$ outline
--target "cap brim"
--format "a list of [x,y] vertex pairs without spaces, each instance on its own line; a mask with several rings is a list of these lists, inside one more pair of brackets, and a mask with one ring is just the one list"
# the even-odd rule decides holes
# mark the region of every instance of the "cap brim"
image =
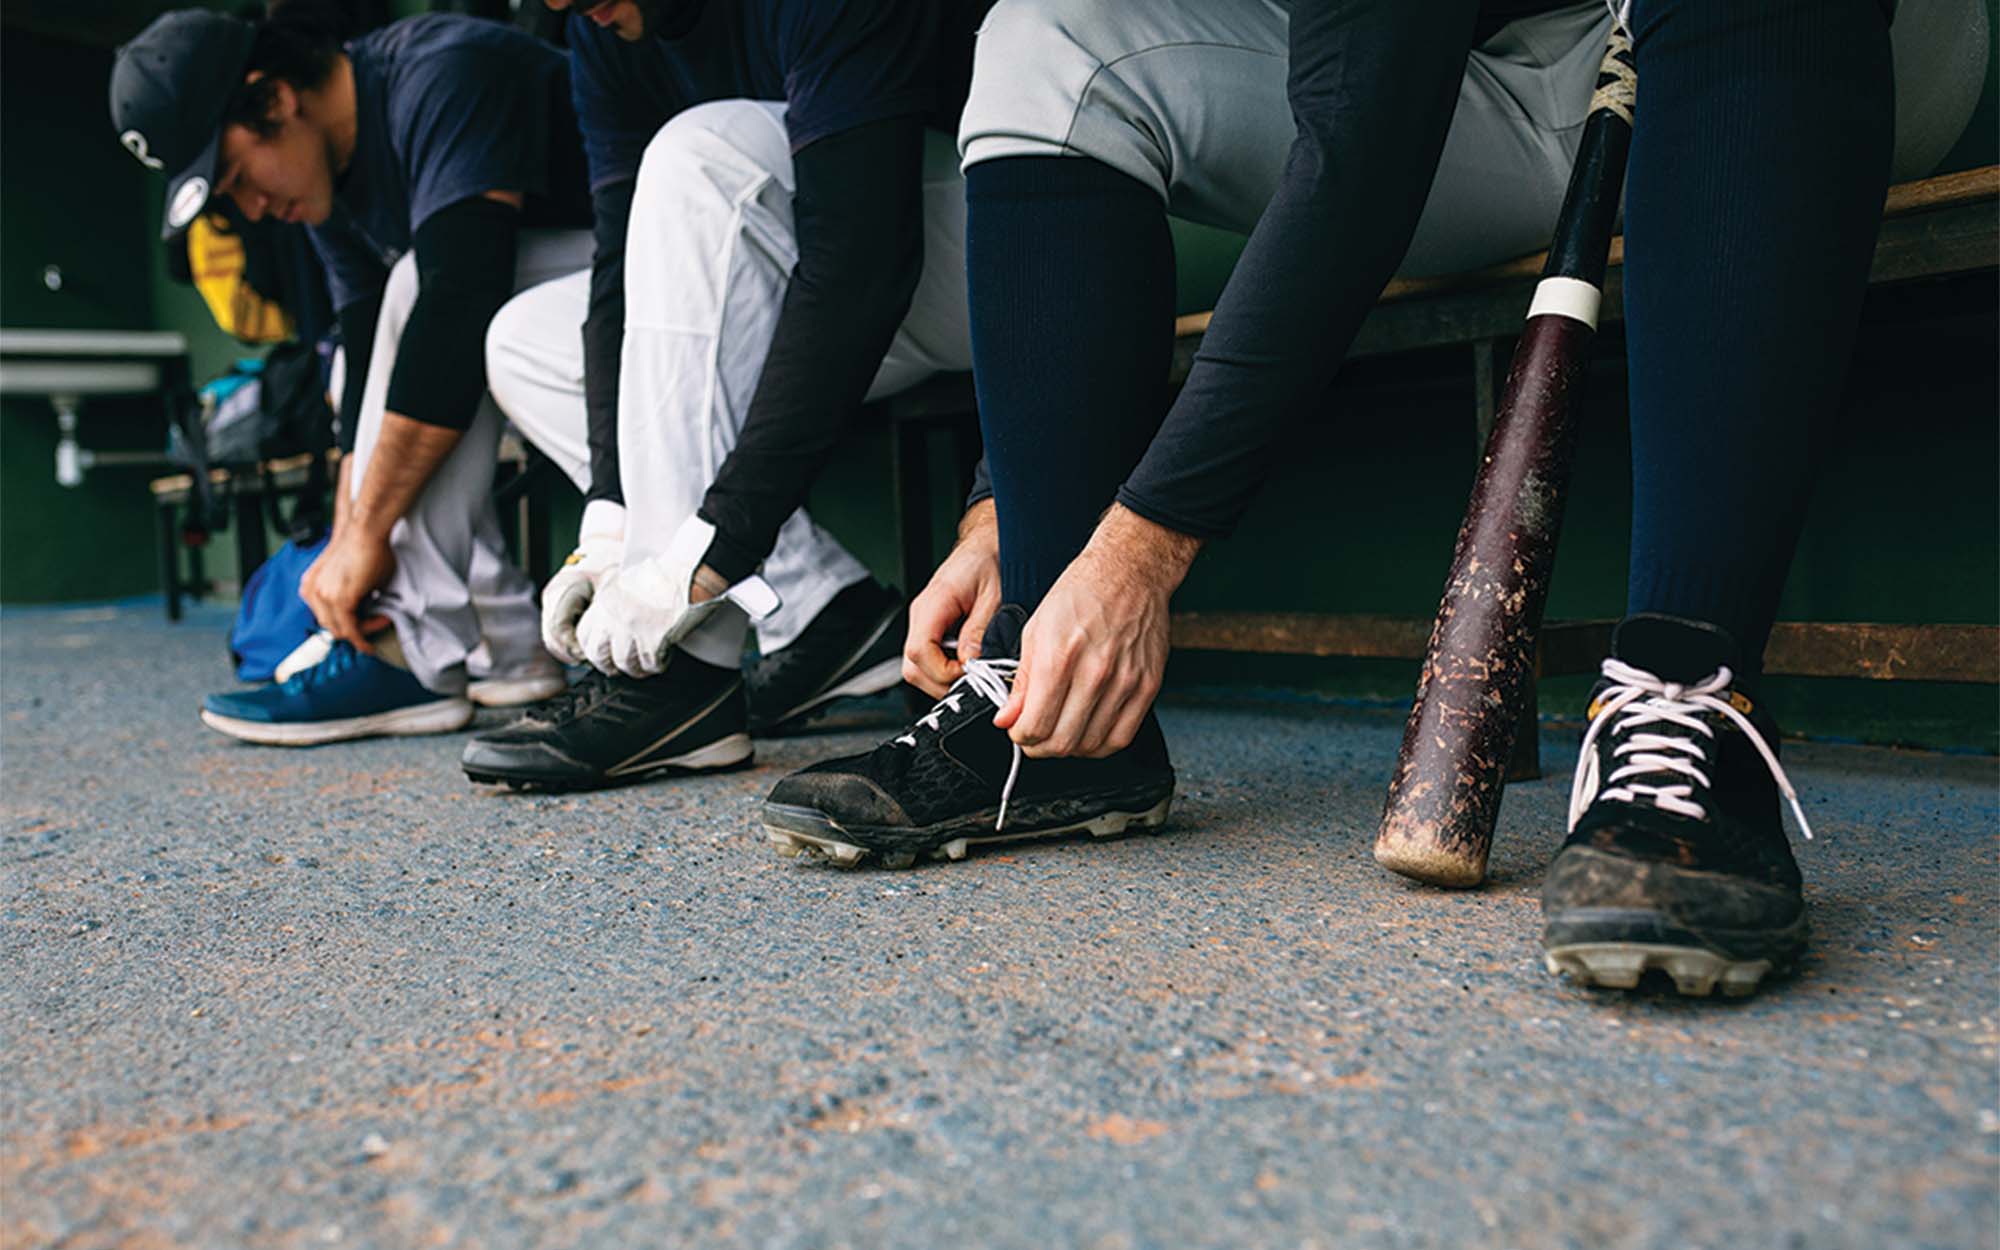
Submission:
[[163,211],[162,240],[171,240],[183,233],[205,207],[210,196],[218,162],[221,133],[219,128],[210,138],[200,154],[185,168],[169,181]]

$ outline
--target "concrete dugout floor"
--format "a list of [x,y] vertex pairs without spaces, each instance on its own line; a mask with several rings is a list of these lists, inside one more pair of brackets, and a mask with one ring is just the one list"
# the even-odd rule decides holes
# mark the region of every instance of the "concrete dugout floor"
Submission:
[[[1019,849],[903,872],[844,873],[774,857],[754,826],[756,802],[786,770],[876,741],[880,727],[762,745],[755,771],[575,798],[472,790],[455,769],[460,737],[277,751],[230,743],[194,719],[199,693],[224,682],[218,613],[169,628],[152,608],[9,612],[0,622],[0,935],[7,967],[0,995],[0,1241],[11,1246],[631,1246],[1132,1248],[1192,1246],[1991,1247],[2000,1218],[1995,760],[1803,744],[1787,753],[1821,840],[1801,848],[1818,933],[1804,974],[1743,1005],[1598,995],[1561,987],[1539,967],[1535,891],[1567,794],[1561,776],[1510,793],[1489,888],[1459,896],[1406,887],[1367,858],[1401,718],[1318,708],[1172,705],[1164,712],[1182,779],[1176,820],[1161,838]],[[1574,758],[1567,733],[1543,746],[1556,767]]]

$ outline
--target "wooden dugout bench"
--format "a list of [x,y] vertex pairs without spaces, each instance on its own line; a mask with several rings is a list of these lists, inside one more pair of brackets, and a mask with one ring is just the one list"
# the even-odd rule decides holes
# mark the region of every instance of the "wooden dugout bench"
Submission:
[[[1461,347],[1471,355],[1471,453],[1481,455],[1501,397],[1512,348],[1545,258],[1538,254],[1467,274],[1392,281],[1358,332],[1347,359],[1366,359],[1425,349]],[[1992,626],[1782,622],[1774,628],[1764,670],[1772,675],[2000,683],[2000,629]],[[1897,185],[1888,194],[1870,277],[1870,288],[1951,280],[2000,269],[2000,165]],[[951,374],[879,404],[892,429],[899,542],[904,586],[912,594],[925,583],[934,564],[931,437],[946,432],[962,501],[979,444],[970,378]],[[1345,614],[1186,612],[1173,615],[1173,645],[1178,649],[1301,656],[1423,660],[1433,621],[1424,618]],[[1544,624],[1538,646],[1537,677],[1591,673],[1609,649],[1611,621],[1551,621]],[[1200,312],[1177,319],[1173,371],[1176,385],[1186,377],[1211,316]],[[1622,323],[1622,237],[1613,240],[1601,324]],[[1509,779],[1539,776],[1537,734],[1520,732]],[[1532,725],[1539,715],[1531,682],[1523,706],[1510,712]]]

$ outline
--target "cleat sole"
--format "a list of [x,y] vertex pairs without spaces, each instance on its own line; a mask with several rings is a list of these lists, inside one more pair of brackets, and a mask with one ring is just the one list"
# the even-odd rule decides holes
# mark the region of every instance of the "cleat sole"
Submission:
[[1594,942],[1550,946],[1544,954],[1547,971],[1584,985],[1627,990],[1636,989],[1647,971],[1663,972],[1683,997],[1708,997],[1718,988],[1727,998],[1751,995],[1774,966],[1769,959],[1735,960],[1701,947],[1631,942]]
[[608,789],[659,778],[725,772],[751,767],[754,762],[754,747],[747,733],[735,733],[695,750],[640,766],[627,766],[610,772],[582,775],[572,772],[543,771],[531,768],[505,769],[475,764],[461,764],[466,777],[475,783],[501,785],[518,792],[565,792]]
[[920,851],[911,847],[870,849],[845,839],[862,835],[848,832],[814,809],[770,804],[764,806],[764,828],[767,837],[782,854],[823,860],[837,867],[854,867],[871,858],[883,867],[893,869],[910,868],[922,854],[933,860],[959,861],[967,858],[973,846],[1046,839],[1086,833],[1097,839],[1156,830],[1165,825],[1173,801],[1171,792],[1150,806],[1136,811],[1111,811],[1051,826],[1001,830],[985,836],[957,836]]

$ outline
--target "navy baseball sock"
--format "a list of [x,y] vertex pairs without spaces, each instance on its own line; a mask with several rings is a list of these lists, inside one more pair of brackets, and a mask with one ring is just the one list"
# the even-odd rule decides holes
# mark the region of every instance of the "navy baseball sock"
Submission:
[[1640,0],[1633,21],[1640,93],[1627,187],[1625,281],[1634,490],[1628,611],[1663,613],[1717,624],[1731,632],[1753,670],[1765,646],[1806,505],[1813,464],[1812,431],[1838,404],[1859,314],[1891,157],[1893,106],[1887,23],[1878,0],[1795,0],[1756,8]]
[[1004,599],[1032,611],[1087,540],[1164,417],[1172,344],[1174,257],[1163,205],[1153,190],[1102,163],[1079,157],[1024,157],[983,162],[967,171],[967,259],[972,347],[981,424],[997,510]]

